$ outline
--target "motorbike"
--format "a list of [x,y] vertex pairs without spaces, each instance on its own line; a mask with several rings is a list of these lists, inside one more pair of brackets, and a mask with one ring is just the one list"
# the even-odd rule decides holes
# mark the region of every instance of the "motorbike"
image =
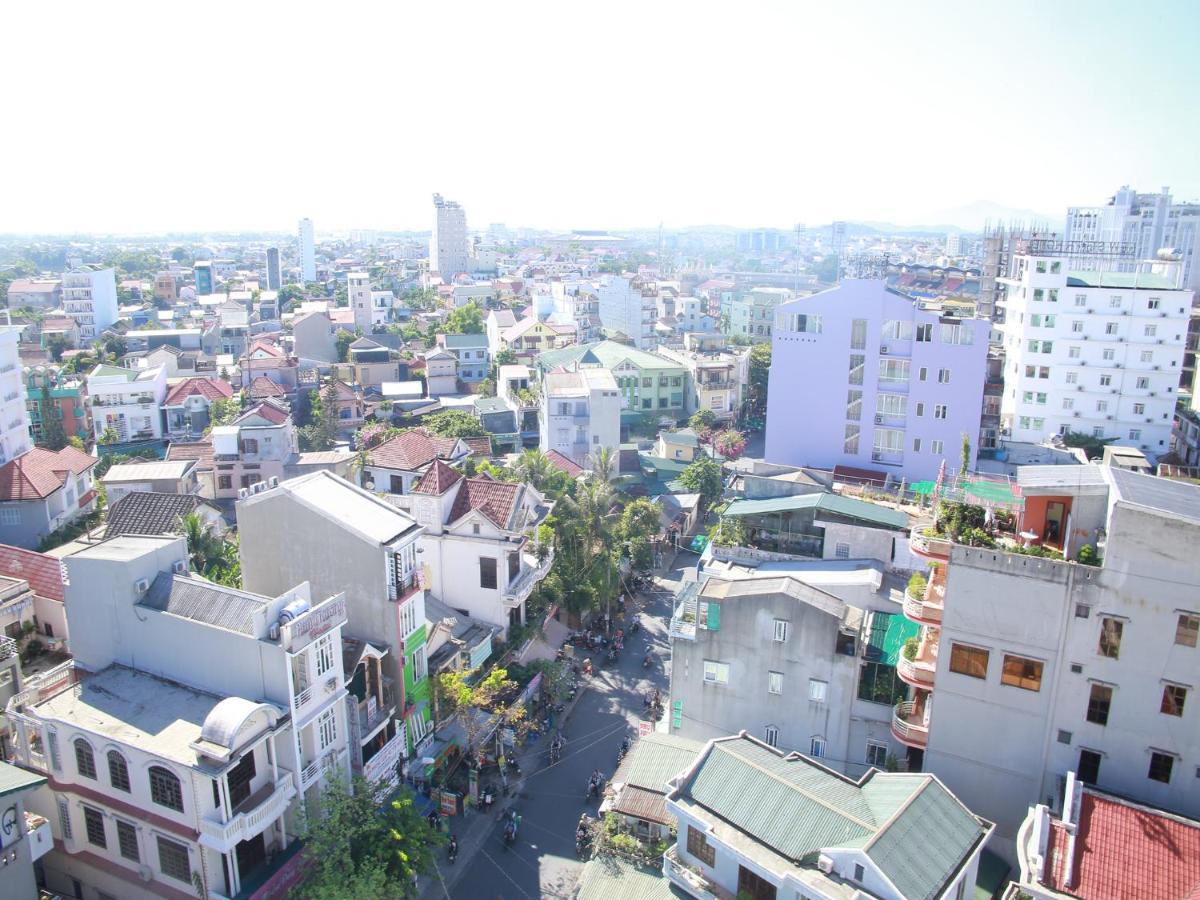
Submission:
[[503,832],[503,838],[506,849],[513,844],[516,840],[519,828],[519,817],[514,810],[510,810],[506,819]]
[[478,804],[485,810],[490,810],[490,809],[495,801],[495,797],[490,790],[482,790],[479,795]]
[[611,662],[617,660],[617,651],[616,647],[611,647],[608,651],[606,655],[606,659]]
[[458,845],[455,837],[451,835],[447,849],[448,860],[452,865],[456,860],[458,849]]
[[576,833],[576,853],[577,857],[583,857],[585,850],[589,847],[591,840],[591,834],[590,832],[591,820],[586,814],[581,817]]
[[635,618],[631,625],[630,630],[631,634],[637,633],[640,629],[640,621]]
[[521,776],[522,774],[520,766],[515,756],[509,756],[507,760],[507,768],[516,775]]

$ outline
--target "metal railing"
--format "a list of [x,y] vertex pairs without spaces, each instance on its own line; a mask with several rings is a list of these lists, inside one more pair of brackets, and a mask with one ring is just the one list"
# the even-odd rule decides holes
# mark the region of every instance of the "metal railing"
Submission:
[[918,711],[916,701],[902,701],[894,707],[891,727],[893,732],[898,739],[909,745],[922,747],[927,744],[929,731],[928,727],[923,724],[909,721],[909,717],[917,715]]
[[923,534],[924,528],[932,528],[931,524],[925,525],[914,525],[910,533],[909,542],[911,550],[919,555],[942,558],[949,558],[953,544],[950,539],[942,536]]

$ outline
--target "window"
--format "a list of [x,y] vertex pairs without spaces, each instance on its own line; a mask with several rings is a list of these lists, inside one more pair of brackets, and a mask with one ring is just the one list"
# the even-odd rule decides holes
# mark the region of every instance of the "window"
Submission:
[[218,488],[224,490],[232,489],[232,476],[228,475],[218,475]]
[[[1047,262],[1043,260],[1036,261],[1036,273],[1043,274],[1047,272]],[[856,872],[855,879],[861,881],[860,875]],[[1035,295],[1037,292],[1035,289]]]
[[123,756],[117,750],[110,750],[107,754],[110,782],[113,788],[126,792],[131,792],[131,787],[127,764]]
[[879,382],[884,383],[907,383],[909,380],[910,364],[908,360],[888,359],[880,359],[879,364]]
[[859,450],[860,426],[851,424],[845,425],[844,440],[844,452],[848,454],[857,454]]
[[83,810],[87,839],[89,843],[101,848],[107,848],[107,843],[103,815],[99,810],[85,806]]
[[1187,692],[1185,688],[1181,686],[1168,684],[1164,686],[1160,712],[1167,715],[1182,717]]
[[944,404],[936,404],[934,408],[934,419],[946,419],[948,416],[948,405]]
[[1068,745],[1070,744],[1073,736],[1071,732],[1060,729],[1058,729],[1056,738],[1057,742]]
[[1072,333],[1079,333],[1083,332],[1084,328],[1084,324],[1082,320],[1072,320]]
[[1153,360],[1153,351],[1146,350],[1148,351],[1141,351],[1140,356],[1140,362],[1145,363],[1151,363]]
[[777,747],[778,743],[779,731],[777,726],[773,725],[769,725],[765,727],[764,740],[770,747]]
[[420,680],[426,678],[428,674],[426,658],[425,646],[421,645],[412,655],[413,676],[415,680]]
[[716,661],[705,660],[703,666],[703,679],[705,683],[722,684],[728,684],[729,676],[729,664]]
[[820,703],[826,703],[828,683],[818,679],[809,679],[809,697],[810,701]]
[[1160,303],[1160,299],[1150,299],[1147,304],[1147,308],[1151,310],[1159,309]]
[[1147,777],[1152,780],[1158,781],[1164,783],[1169,783],[1171,777],[1174,760],[1174,757],[1168,754],[1157,752],[1152,752],[1149,769]]
[[1107,724],[1111,708],[1112,696],[1112,688],[1107,685],[1093,683],[1091,687],[1085,719],[1090,722],[1101,725]]
[[149,768],[149,779],[152,799],[154,803],[177,811],[182,812],[183,808],[181,785],[178,777],[168,770],[159,766]]
[[1090,607],[1085,604],[1077,603],[1075,606],[1075,617],[1083,619],[1089,618],[1090,612]]
[[826,741],[823,737],[815,736],[810,739],[810,756],[817,758],[821,758],[825,756],[826,752]]
[[1110,308],[1119,308],[1122,303],[1120,295],[1115,295],[1109,297],[1109,304]]
[[773,640],[782,643],[787,641],[789,628],[789,622],[785,620],[775,619],[774,623]]
[[952,642],[950,666],[950,671],[976,678],[986,679],[989,657],[989,651]]
[[1065,379],[1066,383],[1071,384],[1076,384],[1078,381],[1078,373],[1074,372],[1068,372]]
[[1145,325],[1144,328],[1144,336],[1149,337],[1153,337],[1156,335],[1157,327],[1156,325]]
[[917,342],[932,342],[933,338],[932,331],[932,323],[920,324],[916,326],[915,338]]
[[1114,618],[1104,617],[1102,621],[1098,649],[1099,655],[1118,660],[1124,623],[1120,620]]
[[865,355],[861,354],[851,354],[849,358],[849,383],[853,385],[862,385],[865,365]]
[[919,381],[923,382],[927,380],[927,375],[928,371],[927,367],[919,367]]
[[1001,684],[1036,692],[1040,691],[1043,668],[1043,662],[1006,654],[1003,659],[1003,665],[1001,677]]
[[1136,389],[1148,389],[1150,385],[1148,377],[1138,377],[1136,380]]
[[768,693],[778,695],[782,695],[783,673],[772,671],[768,673]]
[[498,585],[497,578],[497,559],[489,557],[479,557],[480,581],[480,587],[483,589],[496,589]]
[[863,319],[852,319],[851,340],[850,345],[852,349],[862,350],[866,347],[867,320]]
[[887,745],[885,744],[872,741],[867,741],[866,746],[866,763],[871,766],[881,769],[885,769],[887,754]]
[[116,828],[120,855],[124,858],[140,863],[140,856],[135,825],[121,820],[116,820]]
[[846,419],[853,421],[859,421],[861,418],[862,398],[863,392],[859,390],[850,389],[847,394],[847,404]]
[[642,388],[649,388],[653,387],[653,378],[642,378]]
[[1074,305],[1077,307],[1085,307],[1087,302],[1087,297],[1083,294],[1075,294],[1074,297]]
[[1072,410],[1074,407],[1074,399],[1069,397],[1063,399],[1062,404],[1062,408],[1065,410]]
[[715,864],[715,847],[708,843],[705,834],[689,824],[687,838],[687,853],[710,867]]
[[320,750],[324,750],[336,742],[337,738],[337,725],[335,709],[331,708],[322,713],[318,720],[317,726],[319,743]]
[[1094,785],[1097,783],[1101,760],[1101,755],[1093,750],[1081,749],[1076,773],[1079,780],[1086,784]]
[[1130,429],[1128,434],[1129,440],[1139,441],[1141,438],[1141,429]]
[[904,394],[884,393],[877,394],[876,407],[876,412],[884,415],[904,417],[907,412],[907,398]]
[[[859,864],[854,864],[854,873],[853,880],[859,883],[863,882],[865,875],[865,871],[863,865]],[[1044,268],[1044,263],[1041,264]]]
[[78,774],[83,777],[95,780],[97,776],[94,754],[90,745],[83,738],[77,738],[74,742],[75,755]]
[[191,873],[188,849],[185,845],[158,835],[157,841],[159,860],[159,867],[163,874],[183,882],[191,884]]
[[1104,387],[1111,385],[1111,375],[1101,375],[1099,380],[1100,386]]
[[1145,404],[1141,403],[1135,403],[1133,406],[1133,411],[1135,415],[1140,415],[1144,414],[1145,410]]
[[1175,644],[1194,648],[1197,646],[1197,639],[1200,634],[1200,616],[1188,613],[1179,614],[1174,642]]
[[1042,341],[1041,348],[1041,352],[1044,354],[1048,354],[1052,353],[1053,343],[1052,341]]
[[1096,412],[1106,412],[1108,408],[1108,401],[1104,400],[1099,400],[1096,404]]
[[850,545],[845,542],[836,542],[835,547],[835,558],[842,559],[848,559],[850,556]]
[[923,418],[925,406],[924,402],[917,402],[916,407],[916,415]]
[[941,368],[938,373],[938,383],[945,384],[950,383],[951,377],[951,370],[947,368]]
[[318,640],[315,648],[316,668],[317,676],[320,677],[324,675],[332,669],[334,661],[334,651],[332,639],[332,635],[325,635]]
[[944,442],[941,440],[931,440],[931,452],[935,455],[941,455],[943,452]]
[[912,448],[914,453],[920,452],[921,448],[921,438],[914,438]]

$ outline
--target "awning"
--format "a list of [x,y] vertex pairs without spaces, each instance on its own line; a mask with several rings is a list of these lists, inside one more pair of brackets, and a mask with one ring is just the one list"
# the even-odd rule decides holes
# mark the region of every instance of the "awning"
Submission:
[[897,664],[902,649],[907,639],[919,636],[920,626],[901,615],[877,612],[871,612],[868,624],[865,658],[870,661],[883,663],[893,666]]
[[887,481],[887,473],[880,471],[839,465],[834,467],[833,474],[835,480],[850,483],[862,483],[882,485]]

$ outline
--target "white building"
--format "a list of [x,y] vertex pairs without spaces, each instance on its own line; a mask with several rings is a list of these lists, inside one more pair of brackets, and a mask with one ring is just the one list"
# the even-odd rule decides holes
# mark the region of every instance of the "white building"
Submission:
[[86,268],[79,268],[63,274],[62,283],[62,300],[64,311],[79,325],[81,341],[88,343],[98,338],[103,330],[113,325],[118,318],[118,308],[115,275],[112,268],[97,270]]
[[499,628],[506,638],[509,627],[525,624],[525,604],[534,587],[547,576],[553,561],[553,549],[530,538],[553,509],[553,504],[528,484],[499,482],[487,476],[467,477],[437,459],[407,495],[388,497],[389,502],[409,512],[423,529],[419,544],[428,578],[426,586],[431,595],[451,607]]
[[349,304],[353,313],[355,329],[359,330],[366,334],[371,333],[374,320],[371,284],[369,274],[360,272],[352,272],[347,274],[347,289]]
[[542,452],[557,451],[586,469],[591,469],[591,458],[600,448],[607,447],[616,455],[620,444],[620,424],[621,396],[611,370],[583,366],[575,371],[554,370],[545,374],[539,421],[539,446]]
[[298,232],[298,257],[301,279],[304,284],[316,281],[315,247],[313,221],[308,218],[304,218],[299,221]]
[[1157,194],[1140,193],[1124,185],[1104,206],[1088,207],[1070,207],[1067,212],[1064,236],[1066,241],[1120,243],[1129,244],[1136,259],[1152,259],[1160,249],[1171,248],[1180,253],[1183,266],[1182,286],[1190,290],[1200,290],[1200,265],[1194,265],[1200,252],[1200,203],[1175,203],[1167,186]]
[[614,275],[606,278],[600,283],[596,291],[598,299],[597,314],[605,332],[611,334],[619,333],[627,336],[638,349],[653,349],[656,343],[655,330],[658,314],[658,295],[654,282],[645,282],[639,278],[630,278]]
[[1012,277],[1001,279],[1007,287],[1004,321],[1000,326],[1006,355],[1001,417],[1011,440],[1038,443],[1052,433],[1080,432],[1159,455],[1168,452],[1192,293],[1178,288],[1179,264],[1163,261],[1141,263],[1134,272],[1074,270],[1066,256],[1016,256]]
[[162,409],[167,389],[166,369],[162,367],[135,370],[102,364],[97,366],[87,377],[87,391],[93,406],[93,429],[98,440],[109,427],[115,431],[120,443],[163,438],[164,430]]
[[429,252],[429,267],[431,272],[437,272],[447,284],[456,276],[470,271],[468,236],[464,209],[457,202],[444,200],[440,194],[433,194],[434,219]]
[[26,393],[18,350],[19,337],[24,326],[9,325],[0,327],[0,466],[31,449],[29,413],[26,404]]
[[657,353],[686,367],[690,376],[686,383],[685,412],[690,415],[701,409],[711,410],[720,420],[736,420],[749,383],[749,353],[747,349],[728,348],[726,336],[719,334],[688,333],[684,335],[682,347],[660,347]]
[[[900,677],[917,688],[913,700],[897,706],[892,728],[923,768],[934,773],[974,809],[998,823],[997,851],[1012,855],[1017,830],[1031,805],[1058,802],[1067,773],[1074,771],[1081,781],[1137,801],[1195,817],[1200,811],[1200,793],[1195,776],[1200,760],[1200,705],[1193,696],[1200,663],[1200,611],[1196,549],[1200,540],[1200,487],[1106,466],[1024,466],[1018,474],[1023,507],[1016,527],[1052,552],[1049,559],[963,546],[913,527],[910,548],[935,566],[924,597],[905,597],[904,614],[923,624],[919,649],[901,664]],[[1099,558],[1099,565],[1080,564],[1089,552]]]
[[188,575],[188,550],[182,537],[124,537],[101,542],[67,558],[66,610],[73,627],[73,661],[32,678],[8,707],[18,764],[51,776],[28,804],[51,822],[56,848],[42,860],[49,890],[77,897],[233,897],[295,842],[301,802],[311,805],[330,776],[349,777],[347,708],[340,639],[347,608],[343,597],[313,598],[306,583],[273,598],[224,587]]

